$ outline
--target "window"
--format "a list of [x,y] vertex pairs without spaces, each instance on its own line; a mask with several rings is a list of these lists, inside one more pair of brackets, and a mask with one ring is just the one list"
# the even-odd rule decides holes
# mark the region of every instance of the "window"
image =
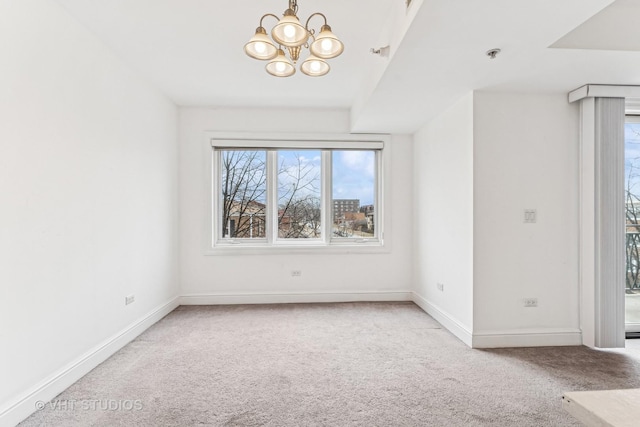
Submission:
[[212,196],[211,235],[213,248],[248,247],[279,247],[382,246],[382,196],[381,186],[383,141],[330,140],[326,141],[294,140],[271,140],[224,138],[212,138]]
[[266,152],[254,150],[221,150],[219,155],[221,164],[220,171],[222,216],[219,224],[222,230],[221,236],[225,238],[242,238],[255,239],[266,238]]
[[322,226],[321,191],[322,187],[321,172],[321,150],[277,150],[277,216],[278,230],[277,237],[283,239],[322,239]]

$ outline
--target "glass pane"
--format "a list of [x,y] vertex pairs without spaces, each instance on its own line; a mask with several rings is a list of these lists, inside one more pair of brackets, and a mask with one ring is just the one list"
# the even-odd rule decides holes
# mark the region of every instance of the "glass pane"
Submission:
[[222,207],[222,238],[238,238],[247,239],[266,238],[266,223],[265,219],[266,209],[266,152],[251,150],[221,150],[220,155],[221,161]]
[[375,213],[376,153],[372,150],[332,151],[332,209],[333,227],[332,236],[339,238],[375,238]]
[[278,174],[277,192],[278,202],[278,238],[321,238],[321,150],[279,150],[277,154]]
[[625,171],[626,251],[626,322],[628,331],[640,330],[640,200],[640,122],[634,122],[633,118],[629,118],[625,126]]

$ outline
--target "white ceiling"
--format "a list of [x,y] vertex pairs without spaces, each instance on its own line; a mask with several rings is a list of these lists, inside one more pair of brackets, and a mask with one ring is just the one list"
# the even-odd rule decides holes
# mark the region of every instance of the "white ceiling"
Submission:
[[[299,73],[287,79],[271,77],[263,71],[264,64],[247,57],[241,48],[253,34],[261,16],[266,13],[282,14],[287,5],[287,0],[250,0],[222,2],[214,0],[57,0],[122,59],[180,106],[272,106],[352,109],[352,130],[358,132],[412,132],[470,90],[566,92],[588,83],[640,85],[640,51],[621,50],[620,37],[640,40],[640,25],[628,25],[640,19],[640,0],[469,0],[414,0],[408,14],[404,9],[405,0],[298,0],[300,17],[304,19],[314,12],[323,12],[335,32],[347,45],[343,55],[331,61],[332,71],[323,78],[310,78]],[[369,48],[382,46],[391,43],[391,58],[382,58],[369,53]],[[484,53],[491,48],[501,48],[503,53],[491,61]],[[594,30],[610,41],[604,44],[593,38]]]
[[[286,79],[269,76],[264,70],[265,62],[254,60],[245,55],[242,47],[253,36],[262,16],[271,13],[281,16],[288,6],[288,0],[57,0],[65,8],[107,45],[121,58],[153,83],[180,106],[247,106],[334,107],[349,108],[358,88],[358,82],[368,70],[358,65],[369,55],[369,41],[377,37],[392,0],[298,0],[299,16],[303,23],[313,12],[321,12],[325,14],[332,29],[346,44],[344,55],[330,61],[332,71],[324,78],[312,78],[300,73]],[[316,16],[309,24],[316,29],[324,22]],[[275,18],[267,18],[264,23],[268,31],[276,22]]]
[[551,46],[555,48],[584,49],[640,51],[640,40],[638,33],[639,8],[640,4],[639,0],[618,0],[579,26]]

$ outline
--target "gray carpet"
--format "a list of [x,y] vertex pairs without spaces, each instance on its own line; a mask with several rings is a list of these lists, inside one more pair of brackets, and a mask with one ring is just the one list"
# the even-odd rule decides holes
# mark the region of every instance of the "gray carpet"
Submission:
[[54,401],[68,403],[56,407],[49,404],[19,425],[26,426],[320,426],[574,426],[578,423],[561,409],[561,395],[565,391],[640,387],[640,360],[627,353],[596,351],[583,347],[572,347],[477,350],[469,349],[411,302],[197,307],[180,307],[57,397]]

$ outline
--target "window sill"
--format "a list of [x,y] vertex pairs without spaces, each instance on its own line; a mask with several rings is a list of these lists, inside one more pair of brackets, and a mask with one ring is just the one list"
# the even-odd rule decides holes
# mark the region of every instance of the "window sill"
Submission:
[[208,248],[204,253],[205,256],[225,256],[248,255],[315,255],[322,254],[331,255],[336,254],[340,255],[349,254],[379,254],[390,253],[390,249],[387,245],[377,243],[361,243],[355,244],[345,243],[330,245],[315,246],[307,245],[258,246],[244,245],[219,245],[212,248]]

